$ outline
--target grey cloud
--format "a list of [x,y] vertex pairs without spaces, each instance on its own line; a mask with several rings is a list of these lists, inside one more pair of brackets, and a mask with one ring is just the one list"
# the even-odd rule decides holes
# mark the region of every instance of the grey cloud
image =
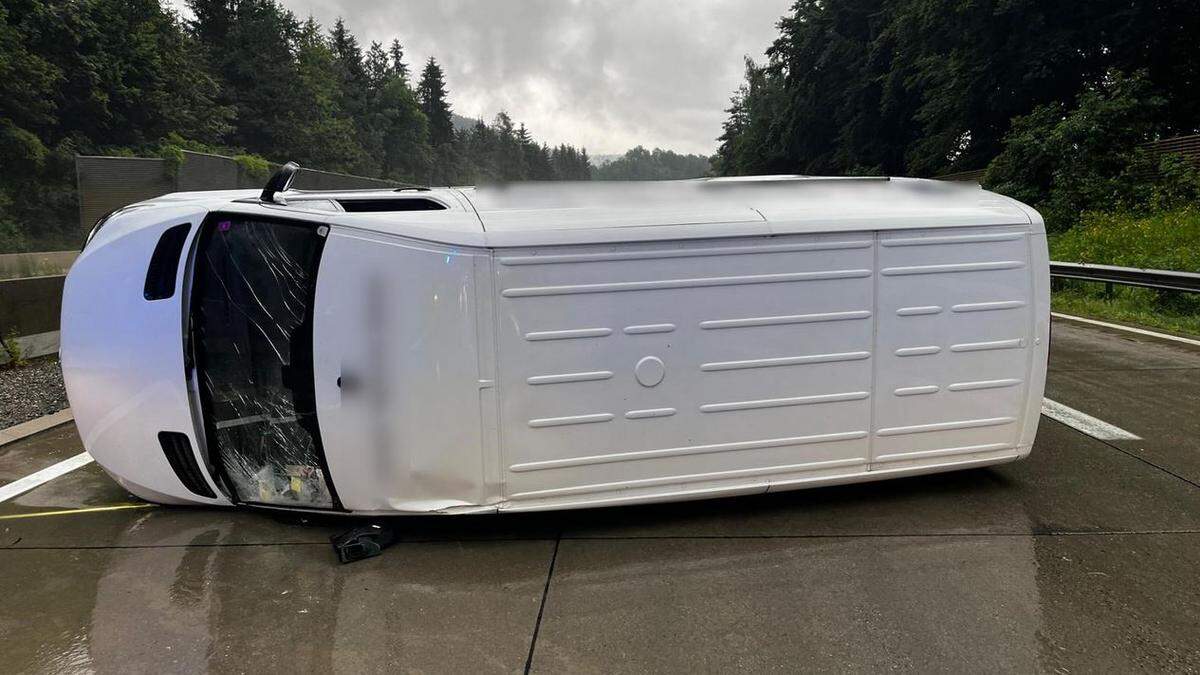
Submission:
[[636,144],[707,154],[714,151],[730,96],[741,81],[744,54],[759,58],[776,34],[775,22],[786,12],[792,0],[700,0],[681,2],[642,0],[529,0],[504,2],[467,0],[370,2],[363,0],[282,0],[302,18],[310,14],[327,27],[340,15],[364,44],[400,38],[414,70],[432,55],[445,67],[451,103],[458,114],[489,118],[502,108],[527,125],[537,138],[553,143],[567,142],[586,146],[592,154],[621,152]]

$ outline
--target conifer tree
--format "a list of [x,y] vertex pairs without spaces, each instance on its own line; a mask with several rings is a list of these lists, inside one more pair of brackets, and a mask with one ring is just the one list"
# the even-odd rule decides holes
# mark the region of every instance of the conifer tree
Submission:
[[407,85],[408,83],[408,67],[404,61],[404,52],[399,39],[393,39],[389,49],[390,65],[393,73]]
[[429,57],[416,91],[421,107],[429,122],[430,141],[435,147],[453,141],[453,126],[450,107],[446,99],[447,94],[445,86],[443,71],[434,58]]
[[373,42],[365,55],[364,67],[367,83],[370,89],[375,90],[381,89],[388,82],[392,75],[392,71],[388,55],[379,42]]

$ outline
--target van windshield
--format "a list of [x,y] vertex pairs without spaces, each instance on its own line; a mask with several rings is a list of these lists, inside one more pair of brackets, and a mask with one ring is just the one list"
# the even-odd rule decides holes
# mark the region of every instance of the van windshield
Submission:
[[240,502],[325,508],[337,507],[336,497],[329,485],[315,410],[312,352],[312,303],[319,260],[324,243],[323,229],[311,224],[218,214],[209,218],[200,237],[195,260],[192,297],[192,346],[211,461]]

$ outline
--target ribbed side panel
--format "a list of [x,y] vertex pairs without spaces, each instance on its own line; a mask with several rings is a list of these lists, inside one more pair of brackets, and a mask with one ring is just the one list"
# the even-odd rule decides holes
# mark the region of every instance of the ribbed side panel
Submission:
[[961,230],[894,232],[880,234],[876,398],[873,468],[890,468],[901,462],[992,452],[1015,447],[1023,421],[1028,381],[1028,365],[1034,337],[1028,233],[1014,228],[965,228]]
[[501,406],[506,497],[516,501],[733,481],[764,482],[768,476],[866,469],[870,426],[874,261],[873,234],[841,234],[634,245],[502,251],[497,253]]

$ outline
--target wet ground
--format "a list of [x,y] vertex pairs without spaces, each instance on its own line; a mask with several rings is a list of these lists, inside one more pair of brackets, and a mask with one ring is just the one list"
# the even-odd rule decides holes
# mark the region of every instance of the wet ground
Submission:
[[[402,541],[375,559],[337,566],[327,537],[346,528],[346,521],[305,521],[256,513],[145,506],[126,494],[92,463],[0,505],[0,661],[5,672],[150,672],[211,671],[602,672],[770,670],[1068,671],[1200,671],[1200,348],[1058,321],[1046,396],[1143,437],[1137,441],[1101,441],[1045,417],[1031,458],[1016,464],[944,475],[707,502],[548,514],[403,520]],[[81,449],[70,424],[0,449],[0,485],[79,453]]]

